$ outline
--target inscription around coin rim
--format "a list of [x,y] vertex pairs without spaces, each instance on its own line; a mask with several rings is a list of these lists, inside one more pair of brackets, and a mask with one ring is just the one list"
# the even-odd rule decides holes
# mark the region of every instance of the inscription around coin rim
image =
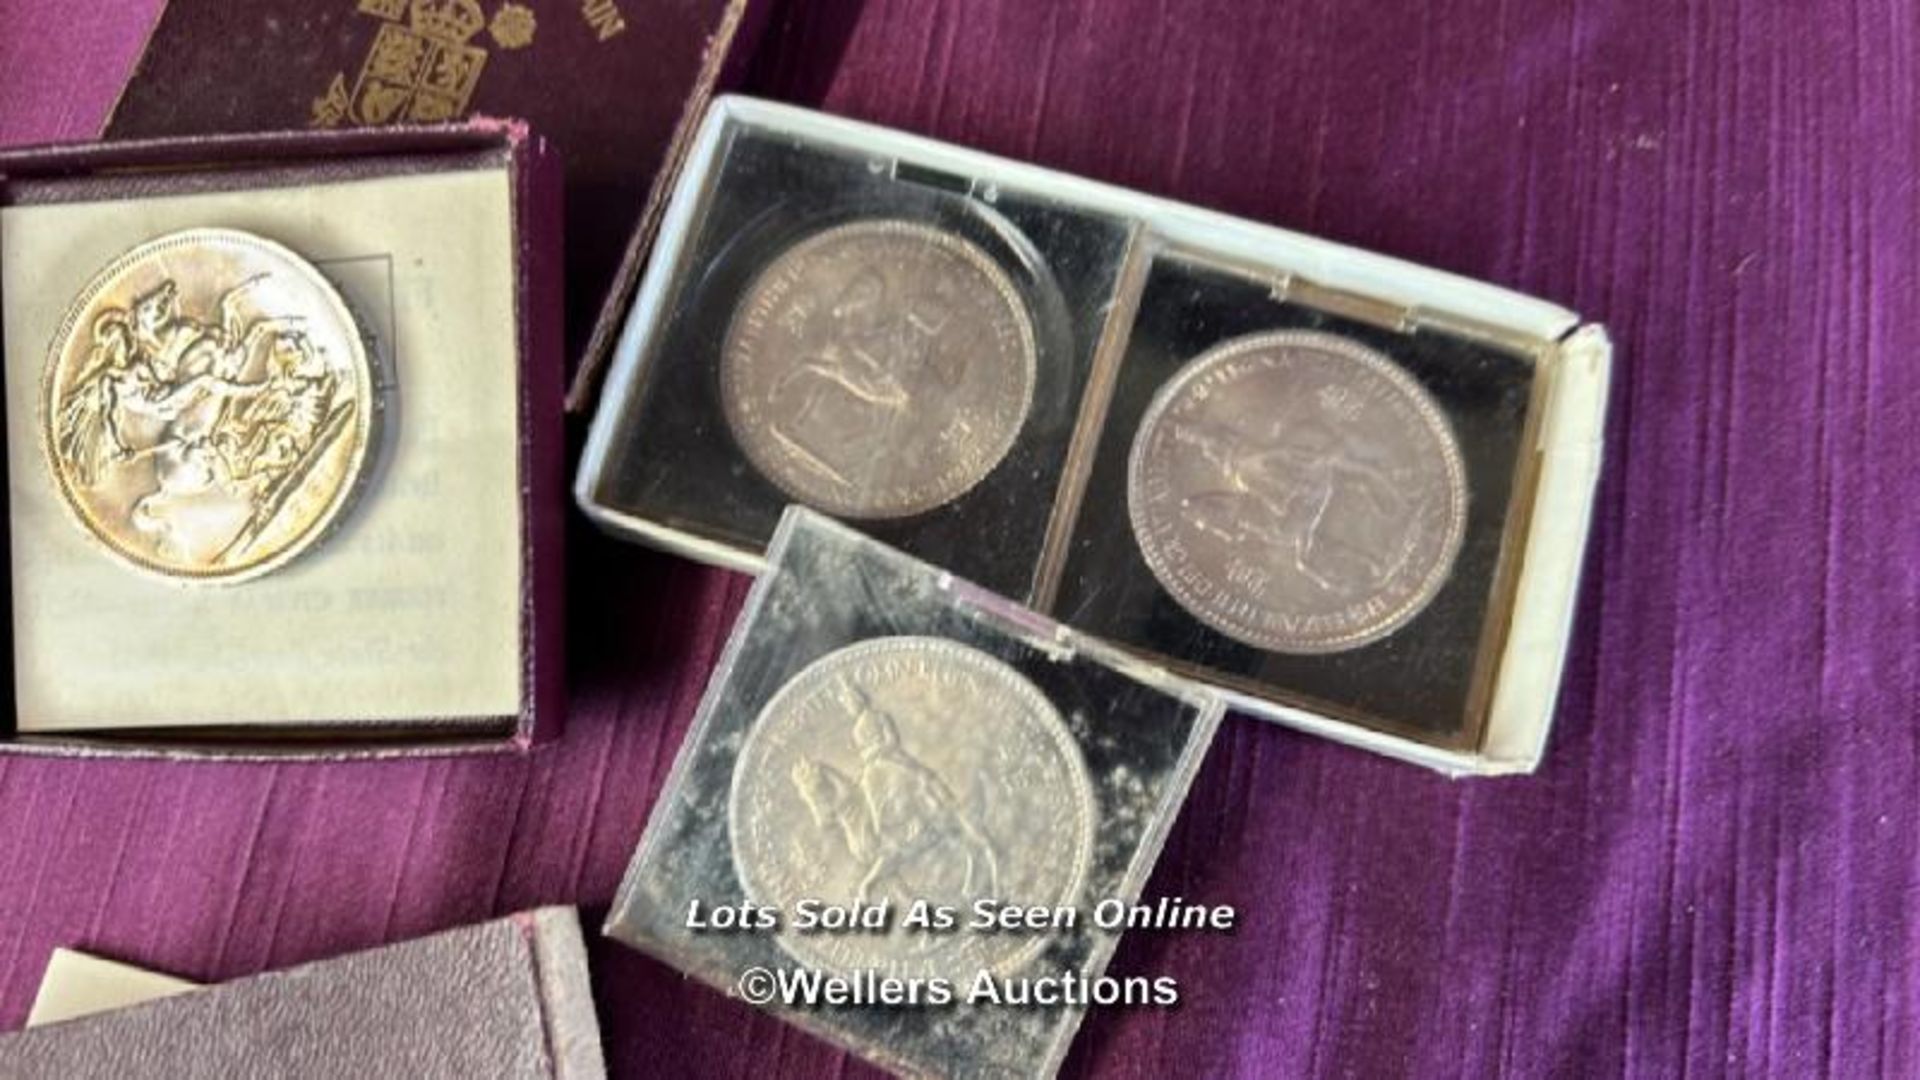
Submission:
[[[66,513],[92,547],[145,576],[176,585],[226,586],[242,583],[273,572],[308,551],[337,524],[342,513],[353,501],[363,480],[380,404],[376,397],[367,346],[356,318],[333,284],[304,258],[282,244],[240,229],[201,226],[162,234],[134,246],[93,276],[69,306],[54,334],[42,375],[36,411],[42,454]],[[194,245],[230,245],[262,252],[303,283],[334,320],[350,355],[342,367],[351,376],[357,416],[352,418],[353,436],[350,459],[323,510],[291,540],[264,556],[229,570],[200,570],[174,565],[116,542],[108,528],[98,523],[74,489],[68,463],[58,449],[61,381],[73,340],[101,296],[142,263]]]
[[[1032,315],[1010,275],[973,242],[949,230],[906,219],[885,217],[858,220],[820,229],[780,251],[761,268],[740,295],[722,342],[720,368],[723,412],[737,444],[763,477],[791,498],[837,516],[861,520],[881,520],[916,516],[952,502],[981,484],[1010,454],[1031,412],[1037,379],[1038,347]],[[924,481],[925,488],[891,500],[876,499],[870,490],[866,502],[856,502],[805,482],[804,475],[766,446],[745,403],[748,394],[739,384],[748,339],[766,334],[746,325],[758,299],[780,282],[802,274],[806,259],[832,244],[862,237],[910,237],[957,257],[979,276],[1005,306],[1018,335],[1019,406],[970,465]]]
[[[997,897],[993,899],[1052,904],[1077,903],[1091,871],[1097,801],[1083,753],[1053,703],[1025,676],[1004,661],[970,645],[937,637],[901,635],[869,639],[837,649],[808,663],[781,686],[758,712],[735,758],[727,805],[729,848],[735,875],[749,902],[778,902],[765,888],[756,887],[756,872],[749,869],[752,860],[742,855],[745,788],[757,778],[749,776],[767,732],[783,714],[792,715],[809,696],[832,693],[834,677],[857,670],[863,662],[884,662],[892,655],[902,659],[955,664],[976,675],[995,682],[1024,704],[1026,720],[1008,718],[1009,724],[1038,726],[1033,737],[1053,742],[1072,790],[1062,796],[1077,809],[1074,817],[1065,827],[1073,830],[1071,862],[1058,896],[1043,898]],[[794,935],[783,930],[774,937],[781,949],[804,964],[830,970],[842,970],[822,948],[810,945],[814,935]],[[1047,935],[1034,935],[1003,956],[980,965],[1004,975],[1028,963],[1050,943]],[[987,947],[978,943],[1008,939],[951,931],[963,951],[970,940],[975,953]],[[933,718],[915,736],[923,740],[925,728],[958,718]],[[867,966],[882,967],[885,959],[875,959]]]
[[[1185,363],[1156,393],[1137,426],[1127,465],[1128,517],[1137,548],[1157,580],[1189,614],[1211,628],[1242,643],[1276,652],[1321,654],[1343,651],[1376,642],[1394,633],[1427,607],[1450,575],[1464,537],[1467,502],[1466,470],[1450,425],[1424,388],[1410,375],[1377,351],[1343,337],[1321,331],[1286,330],[1251,333],[1216,345]],[[1215,368],[1252,353],[1275,348],[1309,350],[1355,363],[1393,388],[1424,421],[1438,448],[1447,481],[1449,507],[1444,537],[1425,577],[1400,605],[1385,614],[1338,633],[1287,636],[1260,631],[1215,611],[1204,599],[1194,596],[1166,560],[1165,554],[1149,537],[1154,533],[1142,493],[1147,453],[1157,428],[1188,387]]]

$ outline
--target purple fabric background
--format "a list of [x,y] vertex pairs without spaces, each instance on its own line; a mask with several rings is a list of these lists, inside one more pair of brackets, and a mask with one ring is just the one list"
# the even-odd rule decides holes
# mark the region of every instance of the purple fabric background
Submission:
[[[1227,721],[1172,839],[1152,890],[1241,906],[1245,925],[1232,937],[1134,937],[1117,969],[1179,977],[1180,1008],[1092,1017],[1066,1070],[1071,1075],[1920,1075],[1920,842],[1920,363],[1920,132],[1915,12],[1899,0],[1692,3],[1619,0],[1438,0],[1431,3],[957,0],[814,5],[777,23],[757,79],[770,92],[1368,246],[1552,297],[1610,325],[1620,349],[1595,539],[1557,732],[1539,777],[1460,784],[1242,719]],[[75,944],[204,980],[284,966],[550,901],[606,904],[677,747],[742,583],[577,531],[573,550],[573,719],[566,739],[523,760],[248,768],[8,760],[0,775],[0,1026],[18,1026],[52,946]],[[603,943],[592,958],[611,1065],[631,1077],[669,1062],[699,1076],[860,1071],[857,1063],[639,957]],[[156,4],[0,0],[0,141],[84,136],[96,128]]]

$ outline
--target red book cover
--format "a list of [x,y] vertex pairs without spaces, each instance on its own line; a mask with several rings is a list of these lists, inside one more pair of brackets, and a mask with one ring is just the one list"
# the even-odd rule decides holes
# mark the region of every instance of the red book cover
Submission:
[[565,162],[571,349],[576,355],[631,235],[643,220],[654,175],[667,158],[683,111],[698,115],[745,21],[749,0],[256,0],[238,5],[222,0],[169,0],[106,127],[109,139],[433,122],[475,114],[524,119],[558,148]]

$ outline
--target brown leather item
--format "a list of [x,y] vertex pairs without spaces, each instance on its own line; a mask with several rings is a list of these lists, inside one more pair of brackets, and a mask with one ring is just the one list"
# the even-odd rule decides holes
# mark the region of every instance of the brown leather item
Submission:
[[379,949],[250,977],[152,1002],[0,1038],[0,1076],[60,1076],[69,1080],[259,1076],[290,1078],[363,1076],[540,1078],[544,1080],[595,1080],[605,1075],[578,917],[573,908],[550,907]]

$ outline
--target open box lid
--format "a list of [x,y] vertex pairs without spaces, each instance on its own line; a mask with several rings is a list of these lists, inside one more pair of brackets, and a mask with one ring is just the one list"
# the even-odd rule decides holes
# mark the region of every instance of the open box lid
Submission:
[[709,199],[705,179],[728,150],[758,131],[771,143],[833,148],[882,176],[906,165],[940,174],[947,187],[989,199],[1017,188],[1087,210],[1144,221],[1162,242],[1240,259],[1272,276],[1274,291],[1381,326],[1428,329],[1472,337],[1529,358],[1538,374],[1528,428],[1515,436],[1525,482],[1495,587],[1502,613],[1488,618],[1479,661],[1489,694],[1468,704],[1479,730],[1472,743],[1448,747],[1343,721],[1309,708],[1223,689],[1242,711],[1451,774],[1525,773],[1537,765],[1552,716],[1567,643],[1600,458],[1610,350],[1604,331],[1558,305],[1440,270],[858,121],[752,98],[719,97],[698,133],[663,219],[649,274],[628,309],[612,297],[603,318],[624,326],[575,490],[590,517],[615,531],[687,556],[750,572],[764,568],[757,552],[684,529],[684,519],[654,519],[597,501],[594,489],[618,430],[609,406],[632,398],[672,295],[672,281]]
[[[35,201],[125,196],[131,184],[184,195],[236,189],[240,175],[276,188],[354,178],[377,166],[383,175],[478,167],[506,170],[516,334],[517,444],[513,456],[518,477],[520,552],[518,712],[451,723],[430,718],[357,730],[342,728],[269,734],[232,729],[198,731],[188,740],[166,729],[108,736],[93,733],[10,735],[0,740],[0,754],[25,753],[59,756],[290,759],[336,759],[518,750],[557,735],[564,719],[561,465],[564,453],[560,400],[563,360],[558,318],[560,195],[556,162],[544,143],[519,121],[479,119],[459,124],[329,132],[289,132],[30,147],[0,151],[0,202],[9,201],[7,184],[15,183]],[[14,672],[5,664],[9,690]]]

